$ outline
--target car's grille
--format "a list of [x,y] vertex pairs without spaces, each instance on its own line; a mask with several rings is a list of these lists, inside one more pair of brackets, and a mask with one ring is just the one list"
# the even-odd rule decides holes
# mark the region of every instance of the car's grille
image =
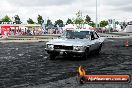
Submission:
[[73,50],[73,46],[68,46],[58,45],[54,45],[54,49],[62,49],[69,50]]

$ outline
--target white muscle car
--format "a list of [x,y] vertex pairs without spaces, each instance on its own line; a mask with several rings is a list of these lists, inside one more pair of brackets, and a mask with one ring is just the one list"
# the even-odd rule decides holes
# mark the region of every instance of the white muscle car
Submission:
[[51,58],[52,60],[56,58],[56,56],[63,55],[77,56],[81,56],[83,60],[84,59],[88,59],[87,58],[91,51],[95,51],[97,55],[98,54],[99,54],[101,50],[102,44],[104,40],[104,38],[100,37],[95,31],[86,29],[75,29],[73,30],[66,30],[61,36],[56,39],[54,39],[46,43],[46,47],[45,49],[50,56],[50,60]]

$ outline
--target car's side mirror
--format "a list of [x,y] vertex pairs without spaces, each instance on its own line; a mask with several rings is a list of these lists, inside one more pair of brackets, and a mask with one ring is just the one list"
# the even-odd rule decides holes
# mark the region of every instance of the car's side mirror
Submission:
[[95,39],[99,39],[97,38],[99,37],[95,38]]
[[91,40],[94,40],[96,38],[91,38]]
[[94,40],[95,38],[93,34],[91,36],[91,40]]

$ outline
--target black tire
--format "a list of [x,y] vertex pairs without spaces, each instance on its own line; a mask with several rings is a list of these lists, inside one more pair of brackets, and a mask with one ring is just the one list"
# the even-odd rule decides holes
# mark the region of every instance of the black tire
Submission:
[[99,55],[100,55],[101,50],[102,46],[102,45],[101,43],[99,47],[96,51],[96,54]]
[[85,77],[81,77],[79,81],[81,83],[79,84],[84,84],[86,82],[86,78]]
[[88,47],[85,51],[85,52],[82,57],[82,60],[86,60],[88,58],[89,54],[89,50]]
[[49,58],[50,56],[50,60],[55,60],[56,56],[57,55],[50,54]]

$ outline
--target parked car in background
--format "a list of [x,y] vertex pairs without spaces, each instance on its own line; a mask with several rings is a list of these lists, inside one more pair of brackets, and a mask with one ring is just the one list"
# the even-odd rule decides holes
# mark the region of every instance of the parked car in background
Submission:
[[68,30],[64,31],[64,32],[58,39],[54,39],[46,43],[46,47],[45,49],[49,55],[52,60],[56,58],[56,56],[62,55],[63,56],[67,55],[72,56],[79,56],[83,59],[87,59],[90,53],[90,52],[95,51],[97,55],[98,54],[99,54],[101,50],[103,41],[104,41],[104,38],[101,38],[96,32],[96,31],[84,29],[76,29],[72,30]]

